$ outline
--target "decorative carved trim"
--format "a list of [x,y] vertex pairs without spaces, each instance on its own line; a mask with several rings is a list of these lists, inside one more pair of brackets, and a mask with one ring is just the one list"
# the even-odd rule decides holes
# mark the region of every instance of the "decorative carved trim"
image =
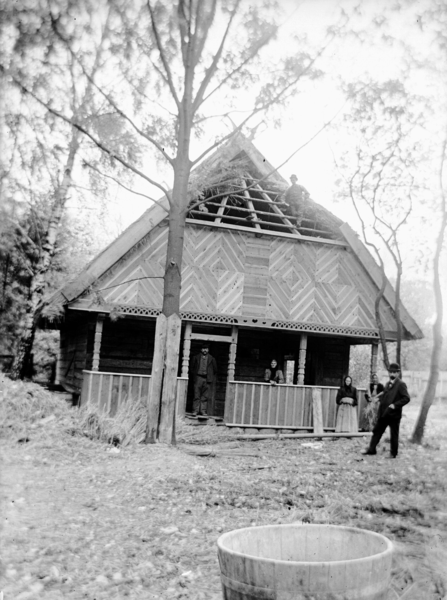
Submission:
[[[289,330],[301,332],[326,333],[336,335],[344,335],[353,337],[379,339],[379,334],[377,330],[320,323],[312,323],[281,321],[263,318],[237,315],[223,315],[207,313],[188,312],[180,312],[182,320],[207,323],[226,324],[274,329]],[[114,305],[115,311],[124,315],[128,315],[150,317],[157,317],[162,311],[154,307],[126,305]],[[101,307],[103,311],[105,307]]]
[[300,337],[299,355],[298,368],[298,379],[297,383],[300,385],[304,385],[305,371],[305,366],[307,350],[307,334],[302,334]]

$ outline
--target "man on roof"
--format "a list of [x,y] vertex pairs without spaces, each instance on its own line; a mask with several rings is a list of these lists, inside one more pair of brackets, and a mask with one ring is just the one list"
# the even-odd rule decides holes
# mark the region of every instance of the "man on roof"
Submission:
[[304,216],[305,208],[304,204],[311,196],[304,186],[297,183],[299,178],[293,173],[290,178],[291,186],[287,190],[285,194],[285,201],[289,206],[292,214],[296,220],[296,226],[300,225]]

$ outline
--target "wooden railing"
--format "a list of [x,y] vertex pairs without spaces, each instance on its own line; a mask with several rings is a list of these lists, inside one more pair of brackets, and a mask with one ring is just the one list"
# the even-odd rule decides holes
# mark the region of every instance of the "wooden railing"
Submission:
[[[338,388],[334,387],[289,385],[272,385],[267,383],[247,382],[232,382],[228,383],[225,407],[225,423],[232,426],[277,429],[289,429],[293,430],[302,429],[311,430],[313,426],[313,405],[312,396],[315,390],[320,390],[323,415],[323,426],[325,430],[335,430],[336,412],[337,408],[335,400]],[[364,395],[364,390],[359,390],[359,396],[358,415],[362,413],[365,404]]]
[[[141,401],[147,402],[149,395],[151,375],[112,373],[96,371],[90,371],[84,370],[80,402],[81,407],[87,404],[98,407],[99,410],[111,416],[115,415],[119,407],[128,402],[136,403]],[[188,379],[183,377],[179,377],[177,385],[177,395],[176,404],[177,414],[180,416],[184,415],[185,408]]]

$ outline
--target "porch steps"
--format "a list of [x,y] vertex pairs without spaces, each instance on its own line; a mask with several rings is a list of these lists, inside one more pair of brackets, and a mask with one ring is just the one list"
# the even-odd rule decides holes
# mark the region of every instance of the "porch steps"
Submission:
[[331,438],[346,437],[350,438],[359,437],[371,436],[370,432],[361,431],[348,433],[336,433],[334,428],[327,428],[323,431],[315,431],[310,427],[298,427],[271,425],[253,425],[225,423],[226,427],[232,430],[241,439],[250,439],[254,440],[258,439],[279,438]]
[[193,426],[201,426],[205,425],[218,426],[224,426],[225,424],[222,417],[211,416],[205,416],[199,415],[195,416],[190,413],[185,413],[185,424]]

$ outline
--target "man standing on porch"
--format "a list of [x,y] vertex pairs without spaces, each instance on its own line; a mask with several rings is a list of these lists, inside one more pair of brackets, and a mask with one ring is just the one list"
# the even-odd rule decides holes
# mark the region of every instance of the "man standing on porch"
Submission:
[[194,387],[193,416],[199,415],[208,416],[208,403],[212,396],[213,388],[217,373],[217,365],[216,361],[209,353],[209,345],[206,343],[202,343],[201,353],[194,356],[191,367],[191,372],[193,377]]

